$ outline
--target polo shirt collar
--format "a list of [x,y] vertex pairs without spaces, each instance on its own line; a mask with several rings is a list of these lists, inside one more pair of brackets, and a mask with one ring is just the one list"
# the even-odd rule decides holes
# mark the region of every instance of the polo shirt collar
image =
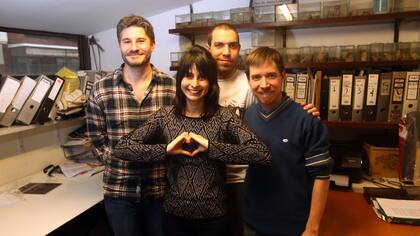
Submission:
[[265,109],[258,103],[258,113],[260,117],[266,121],[268,121],[272,119],[279,113],[288,107],[293,101],[285,92],[282,92],[282,98],[278,106],[271,111],[269,111]]

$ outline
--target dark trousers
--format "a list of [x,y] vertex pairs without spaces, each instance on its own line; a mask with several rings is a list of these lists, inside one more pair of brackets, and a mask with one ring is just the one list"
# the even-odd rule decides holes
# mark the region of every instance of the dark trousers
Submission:
[[115,236],[162,236],[162,200],[150,199],[140,202],[124,199],[119,199],[107,197],[105,195],[104,200],[106,213],[112,229]]
[[227,219],[225,216],[211,219],[204,219],[194,220],[186,219],[175,216],[165,213],[163,213],[163,230],[165,236],[228,236],[227,231]]
[[227,199],[228,215],[227,213],[228,219],[228,236],[244,236],[244,223],[243,216],[244,194],[244,183],[233,183],[231,184],[227,184]]

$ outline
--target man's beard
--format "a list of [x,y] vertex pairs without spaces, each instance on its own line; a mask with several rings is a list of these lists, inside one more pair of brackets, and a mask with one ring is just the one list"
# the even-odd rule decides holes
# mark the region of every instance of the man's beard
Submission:
[[145,65],[149,64],[151,56],[151,54],[146,54],[145,53],[144,58],[141,62],[137,62],[133,63],[128,60],[126,55],[122,55],[123,60],[126,65],[132,67],[141,67]]

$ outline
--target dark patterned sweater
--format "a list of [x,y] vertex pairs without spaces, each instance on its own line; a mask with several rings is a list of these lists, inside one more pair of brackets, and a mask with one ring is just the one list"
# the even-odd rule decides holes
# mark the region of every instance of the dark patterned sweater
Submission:
[[[226,176],[225,163],[249,164],[271,164],[271,155],[269,149],[259,141],[256,137],[229,108],[221,108],[212,118],[191,118],[175,114],[174,106],[169,106],[158,110],[150,120],[120,140],[113,150],[113,155],[118,158],[143,162],[167,162],[167,176],[169,185],[165,195],[164,208],[167,213],[187,219],[200,219],[218,217],[226,214]],[[210,140],[207,152],[200,153],[193,157],[183,155],[165,156],[167,144],[184,132],[192,132],[200,135]]]

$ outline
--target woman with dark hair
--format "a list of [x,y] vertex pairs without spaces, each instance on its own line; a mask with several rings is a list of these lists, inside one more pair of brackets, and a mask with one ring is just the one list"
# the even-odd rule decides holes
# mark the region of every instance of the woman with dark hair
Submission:
[[154,114],[151,119],[126,136],[121,139],[114,149],[112,155],[122,159],[139,161],[144,163],[155,162],[166,162],[167,170],[168,186],[164,201],[164,214],[163,221],[165,235],[226,235],[226,214],[225,163],[251,164],[271,164],[271,153],[241,121],[232,109],[219,107],[218,103],[219,89],[217,83],[217,64],[205,48],[195,45],[190,48],[182,57],[176,79],[176,96],[174,106],[164,107]]

